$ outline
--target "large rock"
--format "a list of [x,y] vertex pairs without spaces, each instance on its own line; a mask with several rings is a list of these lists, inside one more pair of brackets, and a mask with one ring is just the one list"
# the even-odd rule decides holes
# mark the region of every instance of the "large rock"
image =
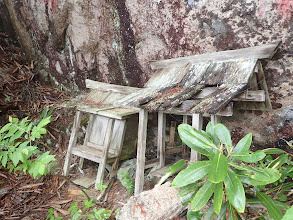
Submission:
[[56,83],[70,90],[76,90],[84,87],[85,78],[117,84],[136,86],[142,86],[153,73],[149,64],[149,60],[163,59],[253,46],[281,40],[282,44],[272,60],[263,61],[264,70],[273,107],[273,112],[236,112],[228,121],[223,121],[238,139],[249,132],[253,133],[255,142],[268,146],[281,138],[293,136],[293,81],[292,77],[293,71],[292,41],[293,35],[293,12],[292,1],[263,0],[259,1],[245,0],[187,0],[183,1],[139,0],[43,0],[20,0],[16,1],[2,0],[0,4],[0,17],[8,29],[12,28],[7,21],[8,12],[20,42],[27,54],[42,68],[47,72]]
[[174,218],[178,216],[185,208],[182,206],[180,198],[178,196],[178,189],[172,188],[170,186],[170,181],[160,186],[156,186],[153,190],[145,191],[140,194],[136,196],[132,196],[124,206],[119,212],[117,216],[116,215],[117,220],[165,220]]

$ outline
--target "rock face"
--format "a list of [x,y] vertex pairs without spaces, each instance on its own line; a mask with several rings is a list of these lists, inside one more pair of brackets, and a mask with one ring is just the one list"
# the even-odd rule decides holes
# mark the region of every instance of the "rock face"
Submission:
[[169,187],[170,185],[170,181],[160,186],[156,186],[153,190],[145,191],[140,194],[136,196],[132,196],[129,200],[118,213],[116,217],[117,220],[165,220],[174,218],[178,216],[185,209],[182,205],[180,200],[178,196],[178,189],[173,188]]
[[280,138],[293,136],[293,82],[292,78],[293,68],[292,44],[293,30],[293,0],[262,0],[258,1],[244,0],[209,0],[162,1],[158,0],[93,0],[20,0],[16,1],[2,0],[0,6],[2,25],[9,24],[4,21],[10,18],[20,42],[26,52],[43,70],[43,75],[68,90],[73,91],[84,88],[84,82],[85,78],[116,84],[142,87],[152,74],[149,64],[150,60],[164,59],[224,50],[236,49],[273,42],[279,40],[283,41],[281,47],[272,60],[263,62],[264,69],[274,110],[268,113],[252,112],[236,112],[234,116],[224,122],[236,134],[242,136],[249,132],[253,133],[255,142],[265,143],[269,144]]

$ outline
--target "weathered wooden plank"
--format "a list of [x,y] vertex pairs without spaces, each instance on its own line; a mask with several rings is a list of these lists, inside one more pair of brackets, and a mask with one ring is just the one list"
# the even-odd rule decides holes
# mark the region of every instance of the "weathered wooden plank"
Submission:
[[141,89],[140,88],[125,86],[118,85],[105,83],[101,82],[94,81],[89,79],[86,79],[86,88],[94,89],[102,91],[110,91],[118,93],[129,94],[137,91]]
[[198,103],[197,103],[189,109],[188,110],[189,112],[194,113],[202,113],[206,112],[211,114],[215,114],[221,109],[229,103],[232,99],[243,91],[248,86],[245,84],[232,85],[230,84],[224,84],[220,86],[219,86],[217,91],[214,92]]
[[280,41],[272,43],[258,46],[232,50],[217,52],[203,54],[177,58],[169,59],[158,61],[151,61],[150,64],[152,69],[155,70],[164,68],[169,67],[179,66],[183,66],[190,62],[192,63],[196,63],[205,62],[209,60],[220,61],[232,59],[238,58],[237,59],[243,58],[244,59],[262,59],[271,58],[274,54],[276,50],[280,43]]
[[[183,158],[187,158],[187,153],[188,155],[187,150],[188,149],[186,144],[182,142],[182,156]],[[188,123],[188,116],[187,115],[183,115],[183,123],[186,124]]]
[[262,62],[258,62],[258,71],[256,74],[257,79],[259,88],[263,90],[264,92],[264,102],[257,102],[253,100],[252,102],[241,102],[236,102],[235,104],[235,108],[241,110],[255,110],[268,111],[272,110],[272,107],[270,99],[267,85],[265,79],[263,69],[261,63]]
[[[249,79],[251,76],[256,65],[257,59],[239,59],[235,60],[225,61],[210,62],[210,64],[205,73],[201,81],[200,80],[200,84],[208,85],[229,84],[237,84],[248,83]],[[197,65],[199,64],[195,64],[193,65]]]
[[171,121],[170,131],[169,138],[169,148],[174,147],[174,143],[176,130],[176,121]]
[[210,117],[211,121],[214,125],[220,123],[220,116],[219,116],[212,114]]
[[[169,109],[164,111],[165,113],[179,115],[188,115],[192,116],[194,114],[188,111],[192,106],[193,106],[199,103],[199,100],[186,100],[177,108]],[[226,116],[224,117],[232,116],[233,114],[233,102],[231,102],[217,112],[216,115],[221,116]],[[205,112],[203,115],[204,117],[208,117],[211,115]]]
[[159,159],[159,168],[163,167],[165,164],[165,143],[166,125],[166,114],[162,113],[164,112],[159,111],[158,114],[158,130],[157,147],[157,156]]
[[149,80],[145,85],[145,88],[156,88],[161,89],[163,88],[177,85],[182,79],[183,78],[190,67],[191,66],[187,64],[187,65],[179,67],[175,67],[163,69],[155,72]]
[[99,115],[111,118],[113,118],[117,119],[122,120],[126,118],[131,115],[136,114],[137,114],[139,110],[137,108],[129,107],[119,108],[119,107],[117,108],[113,108],[99,111],[98,114]]
[[106,164],[107,157],[110,146],[113,129],[114,124],[114,120],[110,118],[107,124],[106,136],[105,137],[104,146],[102,152],[101,161],[99,164],[97,176],[95,185],[95,189],[98,189],[97,184],[101,182],[103,180],[104,172]]
[[[192,125],[195,129],[200,130],[202,129],[203,125],[203,118],[202,114],[193,114],[192,117]],[[197,152],[196,151],[191,149],[190,161],[195,162],[195,161],[199,161],[201,159],[201,155]]]
[[145,170],[151,168],[153,168],[155,166],[159,166],[160,162],[160,158],[156,158],[149,160],[145,162],[145,167],[144,168]]
[[70,163],[71,165],[72,151],[73,149],[76,144],[78,131],[79,130],[82,114],[82,112],[78,111],[77,111],[74,119],[74,123],[72,129],[71,134],[67,151],[64,164],[63,171],[65,176],[67,176],[69,173]]
[[145,158],[146,144],[147,126],[148,114],[147,110],[141,109],[140,108],[139,115],[139,124],[138,133],[137,152],[137,164],[136,169],[135,186],[135,190],[134,194],[137,195],[143,191],[144,177]]

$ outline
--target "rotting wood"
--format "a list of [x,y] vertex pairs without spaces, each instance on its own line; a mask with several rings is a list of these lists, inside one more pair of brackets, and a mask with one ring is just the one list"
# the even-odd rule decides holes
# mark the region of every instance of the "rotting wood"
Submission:
[[174,147],[174,143],[176,130],[176,121],[171,121],[170,131],[169,138],[169,148]]
[[143,191],[144,177],[145,156],[146,146],[147,123],[148,118],[148,114],[147,110],[141,109],[140,108],[139,115],[139,122],[137,148],[137,165],[136,169],[135,186],[135,190],[134,194],[137,195],[141,192]]
[[[186,144],[182,142],[182,156],[183,158],[187,158],[188,151],[187,153],[187,151],[188,149]],[[183,124],[187,124],[188,122],[188,116],[187,115],[183,115]]]
[[236,96],[246,89],[247,85],[248,84],[242,84],[234,85],[228,84],[224,84],[220,86],[219,86],[217,91],[214,92],[193,106],[189,109],[188,108],[188,112],[195,113],[202,113],[206,112],[211,114],[215,114],[221,109],[225,106]]
[[109,119],[107,126],[106,134],[105,138],[104,145],[101,158],[101,162],[99,164],[97,176],[95,184],[95,189],[98,189],[97,184],[101,182],[103,179],[106,162],[108,153],[110,146],[113,129],[114,123],[114,119]]
[[[202,114],[193,114],[192,117],[192,125],[195,129],[200,130],[202,129],[203,125],[203,118]],[[191,150],[190,161],[194,162],[195,161],[199,161],[201,157],[199,153],[192,149]]]
[[280,44],[281,40],[277,42],[271,43],[269,44],[252,47],[233,50],[217,52],[203,54],[177,58],[170,59],[158,61],[151,61],[150,63],[151,67],[153,70],[160,69],[168,67],[181,66],[185,65],[190,62],[193,63],[205,62],[209,60],[220,61],[226,60],[233,59],[236,57],[238,58],[255,59],[264,59],[271,58],[274,54]]
[[76,143],[77,139],[78,129],[79,129],[82,115],[83,114],[79,111],[77,111],[75,116],[74,121],[70,138],[68,148],[65,159],[63,170],[65,176],[67,176],[69,174],[69,170],[71,162],[72,155],[72,151]]
[[[231,100],[234,101],[242,101],[253,102],[251,101],[258,102],[264,102],[265,100],[265,91],[263,90],[256,90],[252,91],[250,90],[246,90]],[[206,97],[217,90],[219,88],[215,87],[205,87],[199,92],[190,98],[194,100],[202,99]]]
[[158,127],[157,152],[157,157],[158,157],[160,162],[159,164],[159,168],[163,167],[165,164],[165,141],[166,123],[166,114],[160,111],[158,113]]
[[129,94],[137,91],[141,89],[140,88],[125,86],[118,85],[105,83],[101,82],[94,81],[89,79],[86,79],[86,86],[87,88],[94,89],[102,91],[107,91],[105,92],[112,91],[118,93]]
[[243,100],[239,101],[240,102],[235,102],[235,109],[242,110],[255,110],[268,111],[272,110],[272,107],[269,95],[267,84],[265,80],[264,74],[261,62],[259,60],[258,65],[258,69],[257,67],[258,72],[256,74],[258,84],[258,88],[262,90],[264,92],[263,97],[264,95],[264,101],[262,102],[257,102],[253,100],[250,102],[243,102]]

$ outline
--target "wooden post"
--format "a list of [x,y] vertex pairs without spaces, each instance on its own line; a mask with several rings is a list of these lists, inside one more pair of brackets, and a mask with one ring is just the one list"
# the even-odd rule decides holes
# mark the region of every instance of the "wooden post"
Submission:
[[[187,158],[187,149],[188,149],[186,145],[187,144],[182,143],[182,156],[183,158]],[[188,123],[188,115],[183,115],[183,123],[186,124]]]
[[210,118],[211,118],[211,122],[215,125],[218,123],[220,123],[220,116],[215,115],[211,115]]
[[138,132],[137,151],[137,164],[136,169],[135,186],[135,190],[134,194],[137,195],[143,191],[144,177],[145,158],[146,144],[147,126],[148,114],[147,110],[143,109],[139,109],[139,123]]
[[159,167],[160,168],[164,167],[165,163],[165,141],[166,123],[166,114],[165,114],[161,111],[159,111],[158,114],[158,134],[157,151],[157,158],[161,159],[160,160]]
[[[202,129],[203,125],[203,118],[202,114],[193,114],[192,117],[192,125],[195,129],[200,130]],[[197,152],[193,150],[191,150],[190,162],[191,160],[192,162],[200,160],[200,154]]]
[[112,135],[114,123],[114,119],[110,118],[109,119],[107,125],[106,133],[105,138],[104,147],[103,145],[103,150],[101,158],[101,162],[99,164],[97,176],[95,184],[95,189],[97,189],[97,184],[101,181],[103,180],[104,172],[106,164],[108,153],[110,146]]
[[69,174],[69,170],[71,163],[72,154],[72,150],[75,145],[77,140],[77,136],[80,125],[82,114],[82,112],[81,111],[77,111],[74,119],[74,123],[72,129],[71,134],[67,151],[63,168],[64,176],[66,176]]
[[[93,124],[94,120],[94,116],[95,115],[91,114],[89,116],[88,126],[87,127],[85,136],[84,141],[84,145],[87,145],[87,143],[89,139]],[[82,169],[83,169],[84,158],[82,157],[80,157],[79,164],[79,168]]]

